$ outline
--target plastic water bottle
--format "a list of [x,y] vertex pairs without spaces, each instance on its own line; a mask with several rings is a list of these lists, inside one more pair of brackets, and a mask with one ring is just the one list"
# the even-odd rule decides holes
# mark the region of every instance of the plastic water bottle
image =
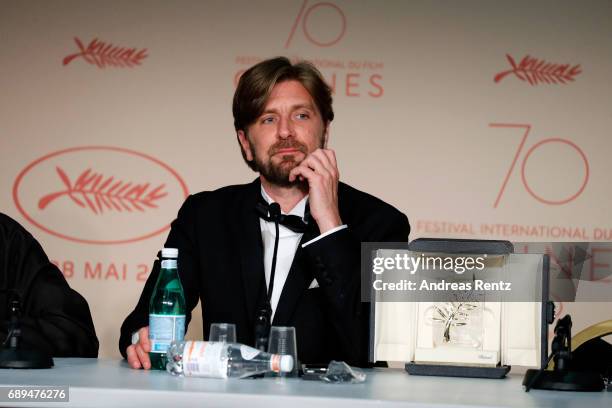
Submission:
[[182,341],[185,333],[186,304],[183,290],[178,273],[177,265],[178,249],[174,248],[162,248],[162,256],[161,267],[157,281],[150,300],[149,329],[149,336],[151,344],[151,350],[149,354],[152,368],[162,370],[166,369],[166,354],[168,349],[173,341]]
[[172,343],[167,354],[167,371],[174,375],[220,378],[243,378],[258,374],[273,372],[291,372],[294,364],[293,356],[289,355],[270,354],[248,346],[237,343],[194,341]]

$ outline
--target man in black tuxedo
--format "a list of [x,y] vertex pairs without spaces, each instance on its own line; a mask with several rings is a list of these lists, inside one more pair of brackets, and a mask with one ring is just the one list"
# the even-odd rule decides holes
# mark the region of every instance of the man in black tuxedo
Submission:
[[[368,324],[368,306],[360,302],[360,242],[407,242],[410,227],[406,216],[383,201],[340,182],[334,150],[327,149],[330,124],[333,118],[331,91],[316,68],[307,62],[293,64],[285,58],[274,58],[255,65],[243,74],[236,89],[233,102],[234,124],[244,161],[260,176],[254,182],[196,194],[186,200],[173,223],[165,246],[179,248],[179,273],[185,293],[188,311],[192,310],[201,298],[205,339],[213,322],[236,323],[238,342],[253,345],[268,321],[275,326],[294,326],[296,330],[298,357],[303,363],[326,363],[333,359],[359,365],[367,364]],[[121,328],[120,351],[133,368],[150,368],[148,332],[148,303],[159,273],[160,261],[156,261],[135,309],[125,320]]]

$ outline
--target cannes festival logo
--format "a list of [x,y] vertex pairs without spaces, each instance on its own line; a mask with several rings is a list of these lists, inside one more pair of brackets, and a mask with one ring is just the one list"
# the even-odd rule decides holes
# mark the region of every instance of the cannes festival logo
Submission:
[[188,194],[187,186],[177,172],[165,163],[149,155],[120,147],[98,146],[85,146],[72,148],[50,153],[28,164],[16,178],[13,188],[13,196],[16,207],[28,221],[49,234],[72,241],[91,244],[114,244],[132,242],[152,237],[169,229],[169,221],[175,217],[177,209]]
[[79,38],[75,36],[74,40],[78,48],[78,52],[66,56],[63,60],[63,66],[67,65],[77,58],[81,58],[88,63],[99,68],[111,67],[130,68],[141,65],[142,61],[148,56],[146,48],[141,49],[118,46],[108,43],[103,42],[95,38],[85,47]]
[[73,183],[63,169],[57,165],[56,171],[63,185],[64,189],[46,195],[39,200],[38,205],[39,210],[45,210],[48,205],[61,197],[67,197],[75,204],[82,208],[91,210],[94,214],[100,215],[107,211],[125,211],[129,212],[136,211],[143,212],[147,209],[158,208],[156,201],[168,195],[164,190],[166,184],[161,184],[149,191],[150,183],[134,183],[121,180],[116,181],[114,176],[105,177],[104,175],[93,172],[89,169],[83,171]]
[[542,59],[538,59],[527,55],[517,64],[514,58],[510,54],[505,54],[511,69],[500,72],[494,78],[494,82],[498,83],[507,76],[513,75],[520,80],[527,82],[533,86],[540,84],[566,84],[575,80],[575,77],[581,73],[580,64],[575,65],[554,63],[548,62]]

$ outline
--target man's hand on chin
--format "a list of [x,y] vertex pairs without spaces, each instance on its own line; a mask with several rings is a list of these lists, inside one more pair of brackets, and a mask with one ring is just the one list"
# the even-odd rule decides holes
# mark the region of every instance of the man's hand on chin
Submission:
[[289,181],[292,182],[297,179],[304,180],[308,183],[310,212],[312,216],[317,223],[321,234],[342,225],[338,207],[338,189],[339,173],[334,151],[330,149],[317,149],[309,155],[296,167],[289,173]]

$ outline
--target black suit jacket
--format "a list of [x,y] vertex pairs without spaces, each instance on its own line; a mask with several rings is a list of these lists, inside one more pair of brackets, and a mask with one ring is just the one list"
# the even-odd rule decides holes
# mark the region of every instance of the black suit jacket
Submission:
[[[272,324],[278,326],[294,326],[296,330],[298,357],[303,363],[326,363],[333,359],[346,361],[354,366],[367,364],[368,324],[368,306],[360,302],[360,242],[407,242],[410,226],[405,215],[377,198],[340,183],[338,192],[340,216],[348,228],[329,235],[303,248],[299,246],[281,294]],[[216,322],[236,323],[238,343],[254,345],[254,322],[257,310],[265,295],[265,283],[263,261],[263,248],[259,218],[254,208],[262,191],[259,179],[249,184],[225,187],[212,192],[202,192],[188,197],[172,224],[165,246],[179,248],[179,273],[185,293],[188,311],[192,310],[201,298],[204,327],[204,339],[208,338],[210,324]],[[133,332],[148,325],[149,300],[159,273],[159,261],[157,259],[136,307],[125,320],[121,328],[120,351],[124,357]],[[303,235],[301,243],[306,242],[320,234],[317,230]],[[318,288],[308,289],[315,277],[319,284]]]
[[8,306],[15,293],[19,296],[21,310],[20,326],[21,330],[21,348],[42,350],[55,357],[97,357],[99,344],[87,301],[78,293],[70,287],[60,270],[50,262],[42,247],[30,233],[12,218],[0,213],[0,339],[7,339],[10,315]]

